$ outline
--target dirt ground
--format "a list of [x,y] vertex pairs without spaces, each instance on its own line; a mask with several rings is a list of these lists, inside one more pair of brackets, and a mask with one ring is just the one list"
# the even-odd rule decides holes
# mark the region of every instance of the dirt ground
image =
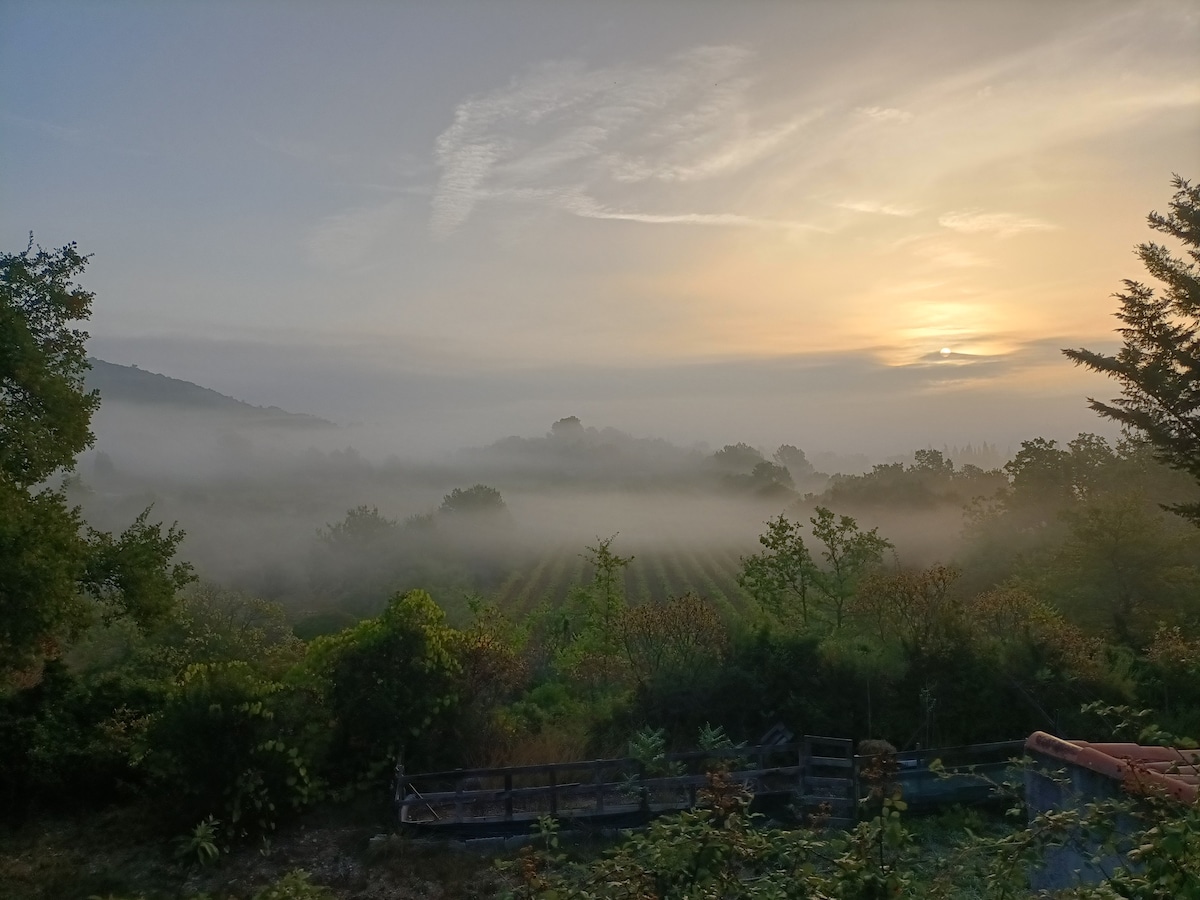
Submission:
[[447,846],[432,846],[387,833],[354,810],[317,812],[278,832],[268,844],[242,848],[205,867],[180,862],[173,857],[170,836],[153,833],[147,811],[128,808],[72,818],[41,818],[18,829],[0,832],[0,896],[8,900],[88,900],[93,897],[156,900],[173,900],[206,894],[214,900],[244,900],[293,868],[308,871],[314,883],[329,887],[339,900],[482,900],[498,896],[505,886],[505,876],[495,868],[492,856]]

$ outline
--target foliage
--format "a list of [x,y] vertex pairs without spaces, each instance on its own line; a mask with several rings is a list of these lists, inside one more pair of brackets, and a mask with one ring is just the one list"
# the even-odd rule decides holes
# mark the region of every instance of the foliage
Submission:
[[816,566],[804,541],[800,523],[791,521],[782,514],[766,523],[767,528],[759,537],[759,543],[764,547],[764,551],[742,559],[742,570],[738,577],[739,584],[766,610],[785,622],[796,622],[804,631],[809,628],[815,615],[812,605],[816,590]]
[[764,460],[754,466],[750,476],[750,485],[761,495],[786,494],[794,487],[794,479],[787,468]]
[[455,488],[444,497],[439,510],[447,514],[474,514],[503,512],[506,508],[502,495],[497,489],[483,484],[476,484],[467,489]]
[[654,820],[644,832],[627,834],[622,842],[592,863],[567,864],[561,856],[526,852],[519,870],[525,890],[517,896],[602,900],[733,898],[737,900],[774,900],[787,897],[844,898],[851,900],[904,896],[913,881],[902,865],[912,857],[913,840],[898,818],[903,802],[889,798],[883,803],[883,812],[846,835],[799,830],[783,831],[770,829],[748,811],[750,795],[724,772],[712,772],[696,809]]
[[175,857],[203,866],[216,862],[220,855],[219,839],[220,821],[211,815],[195,825],[190,833],[181,836],[175,840],[176,848]]
[[883,551],[891,547],[891,542],[879,536],[876,527],[864,532],[851,516],[836,516],[831,510],[819,505],[810,520],[813,536],[822,548],[820,554],[826,565],[818,565],[804,542],[801,526],[782,515],[767,522],[767,530],[758,538],[765,551],[743,559],[739,583],[764,608],[789,624],[797,624],[804,630],[820,625],[827,630],[840,631],[859,581],[880,562]]
[[626,608],[623,572],[633,558],[620,556],[611,549],[616,534],[604,539],[598,539],[596,545],[587,547],[584,557],[592,571],[591,582],[570,590],[569,603],[577,618],[574,628],[569,621],[563,621],[566,641],[559,650],[557,664],[560,670],[594,689],[606,689],[619,679],[622,616]]
[[361,549],[382,550],[387,542],[395,537],[399,528],[397,521],[381,515],[376,506],[360,505],[349,510],[341,521],[328,524],[325,529],[317,531],[319,539],[331,549],[350,548]]
[[0,481],[25,488],[46,480],[56,469],[72,469],[76,455],[91,445],[90,418],[99,403],[98,393],[83,390],[83,375],[88,367],[84,346],[88,334],[71,326],[89,316],[93,295],[73,283],[86,267],[89,258],[78,253],[74,243],[57,250],[34,249],[31,235],[29,247],[21,254],[0,254]]
[[474,764],[485,765],[512,736],[512,721],[503,714],[504,705],[516,699],[529,684],[530,676],[529,662],[523,651],[527,638],[527,631],[515,623],[495,605],[473,597],[468,604],[474,618],[467,628],[453,633],[454,655],[460,667],[457,679],[460,701],[457,740],[466,759]]
[[701,727],[697,739],[698,749],[707,751],[731,749],[736,746],[726,733],[724,727],[719,725],[714,727],[706,721]]
[[7,674],[16,687],[22,686],[20,670],[33,668],[27,677],[36,683],[38,658],[57,656],[62,643],[75,637],[89,623],[89,606],[78,588],[88,563],[88,547],[78,536],[82,526],[77,510],[67,506],[65,494],[47,489],[30,495],[25,488],[0,477],[0,599],[4,614],[0,619],[0,676]]
[[646,686],[665,676],[685,681],[697,679],[704,669],[721,664],[729,640],[727,627],[714,607],[696,594],[687,594],[660,604],[647,604],[626,608],[618,621],[617,628],[630,671],[640,684]]
[[173,798],[169,817],[188,822],[219,813],[228,826],[223,835],[228,842],[273,831],[281,818],[306,806],[317,791],[308,756],[297,742],[295,725],[282,715],[283,684],[259,677],[245,661],[193,664],[185,670],[161,710],[153,716],[144,735],[137,762],[146,771],[153,792]]
[[1062,502],[1073,497],[1071,458],[1069,451],[1058,448],[1057,441],[1039,438],[1022,442],[1019,452],[1003,468],[1012,481],[1012,497],[1015,503],[1044,505],[1048,502]]
[[265,672],[279,675],[302,658],[304,647],[289,626],[285,610],[277,604],[208,582],[199,582],[181,592],[178,606],[170,623],[156,633],[155,640],[179,650],[180,667],[193,662],[249,661]]
[[898,508],[932,508],[942,505],[959,506],[978,497],[990,496],[1008,484],[1004,473],[996,470],[986,471],[969,464],[956,471],[953,462],[935,449],[921,449],[914,452],[914,463],[907,467],[901,462],[874,465],[870,472],[858,475],[837,475],[821,497],[826,504],[855,509]]
[[[599,858],[572,862],[548,842],[545,851],[526,847],[518,867],[522,897],[630,900],[727,897],[748,900],[807,898],[869,900],[917,896],[946,900],[968,896],[987,900],[1031,896],[1028,879],[1047,851],[1070,843],[1096,859],[1115,852],[1119,861],[1100,884],[1083,881],[1054,895],[1085,900],[1160,900],[1200,896],[1200,810],[1146,793],[1135,767],[1123,797],[1044,812],[1030,818],[1028,825],[998,829],[974,813],[957,813],[960,823],[934,839],[939,826],[906,822],[907,807],[894,777],[898,769],[894,754],[882,745],[863,764],[862,820],[847,832],[773,829],[748,812],[749,795],[722,772],[713,772],[699,808],[654,820],[642,833],[629,833]],[[1010,814],[1025,817],[1019,805]]]
[[960,575],[956,569],[938,564],[921,571],[879,572],[866,576],[850,609],[856,618],[869,624],[880,646],[898,644],[907,657],[932,656],[950,648],[961,638],[964,625],[961,599],[952,595],[951,588]]
[[1132,646],[1142,645],[1155,621],[1176,621],[1187,612],[1200,589],[1200,573],[1191,562],[1200,557],[1200,533],[1132,493],[1115,490],[1093,495],[1059,513],[1065,531],[1060,545],[1046,550],[1028,576],[1059,609],[1093,632],[1107,631]]
[[627,755],[642,766],[644,774],[649,777],[657,777],[681,774],[682,768],[678,762],[669,762],[666,758],[667,749],[665,729],[654,729],[647,726],[636,733],[628,742]]
[[439,757],[439,736],[451,723],[451,715],[461,699],[457,690],[461,666],[455,655],[455,635],[445,623],[443,612],[425,591],[411,591],[393,596],[384,612],[340,633],[316,639],[310,646],[304,669],[333,723],[327,762],[331,777],[347,779],[382,770],[401,755],[411,765],[428,765]]
[[827,564],[817,572],[817,586],[831,604],[835,630],[843,626],[848,606],[854,595],[859,581],[880,562],[883,552],[892,547],[891,542],[879,536],[877,527],[863,532],[851,516],[836,516],[831,510],[818,506],[815,515],[810,520],[813,527],[813,536],[824,546],[821,555]]
[[805,479],[814,474],[814,467],[807,457],[803,450],[789,444],[783,444],[773,453],[773,458],[778,465],[786,469],[794,479]]
[[[1200,271],[1200,188],[1176,175],[1172,182],[1176,190],[1166,216],[1152,211],[1147,220],[1152,229],[1180,240],[1189,259],[1174,257],[1168,247],[1151,242],[1139,244],[1137,254],[1150,275],[1165,285],[1158,296],[1151,287],[1126,279],[1125,291],[1116,295],[1121,305],[1117,315],[1124,344],[1115,356],[1082,349],[1067,349],[1062,352],[1076,364],[1111,377],[1121,385],[1122,396],[1106,404],[1090,398],[1089,405],[1102,416],[1135,428],[1148,437],[1160,459],[1200,480]],[[1174,510],[1200,526],[1200,503],[1174,505]]]
[[65,492],[37,486],[58,470],[71,470],[77,454],[91,444],[90,419],[100,399],[96,393],[84,391],[83,376],[88,367],[84,346],[87,334],[71,326],[89,315],[93,295],[74,284],[88,262],[71,244],[57,251],[34,250],[32,241],[22,254],[0,254],[0,608],[0,687],[20,688],[37,679],[40,661],[55,656],[88,625],[97,604],[104,616],[127,615],[143,626],[162,619],[172,604],[176,590],[191,579],[190,565],[172,562],[183,532],[147,523],[148,509],[118,538],[89,528],[85,535],[78,508],[70,507]]
[[726,445],[712,455],[711,459],[714,465],[724,471],[741,474],[746,474],[752,471],[756,465],[765,461],[762,453],[755,448],[747,444],[741,442],[731,445]]
[[147,522],[150,510],[146,509],[116,540],[108,533],[89,528],[90,552],[80,586],[99,602],[105,619],[110,621],[117,616],[124,616],[143,626],[163,621],[174,607],[177,592],[195,579],[192,566],[186,562],[172,563],[184,534],[175,524],[162,531],[162,523],[152,525]]

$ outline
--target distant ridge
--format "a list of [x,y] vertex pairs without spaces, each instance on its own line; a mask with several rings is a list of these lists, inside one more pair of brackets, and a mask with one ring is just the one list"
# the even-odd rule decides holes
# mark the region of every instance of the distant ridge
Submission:
[[235,416],[247,424],[305,428],[337,428],[334,423],[316,416],[288,412],[276,407],[259,407],[196,384],[143,370],[135,366],[120,365],[89,357],[90,371],[85,374],[85,388],[99,391],[102,400],[142,405],[168,406],[179,411],[211,411]]

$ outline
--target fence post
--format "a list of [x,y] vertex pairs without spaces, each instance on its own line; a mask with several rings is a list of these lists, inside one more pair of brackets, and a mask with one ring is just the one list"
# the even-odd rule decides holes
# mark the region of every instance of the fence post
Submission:
[[511,772],[505,773],[505,817],[506,821],[511,822],[513,818],[513,799],[512,795],[513,785],[513,780]]
[[550,773],[550,816],[557,816],[558,811],[557,794],[557,770],[551,768]]
[[650,813],[648,789],[644,782],[646,773],[644,763],[640,761],[637,764],[637,773],[639,785],[639,793],[640,809],[642,816],[644,822],[648,822]]

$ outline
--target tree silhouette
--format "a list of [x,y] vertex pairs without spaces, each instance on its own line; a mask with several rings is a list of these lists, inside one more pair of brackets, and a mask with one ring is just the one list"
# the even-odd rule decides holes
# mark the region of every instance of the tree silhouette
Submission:
[[[1089,398],[1089,405],[1101,415],[1142,432],[1154,447],[1158,459],[1189,474],[1200,484],[1200,270],[1200,188],[1175,175],[1173,185],[1176,189],[1167,216],[1153,211],[1147,218],[1151,229],[1171,235],[1182,242],[1191,261],[1173,256],[1167,247],[1151,242],[1141,243],[1136,251],[1150,275],[1164,284],[1160,292],[1133,280],[1125,280],[1125,291],[1115,295],[1122,306],[1115,315],[1124,325],[1117,330],[1124,340],[1123,346],[1112,356],[1084,349],[1066,349],[1062,352],[1076,364],[1107,375],[1120,383],[1123,396],[1106,403]],[[1170,508],[1200,527],[1200,503],[1177,504]]]

